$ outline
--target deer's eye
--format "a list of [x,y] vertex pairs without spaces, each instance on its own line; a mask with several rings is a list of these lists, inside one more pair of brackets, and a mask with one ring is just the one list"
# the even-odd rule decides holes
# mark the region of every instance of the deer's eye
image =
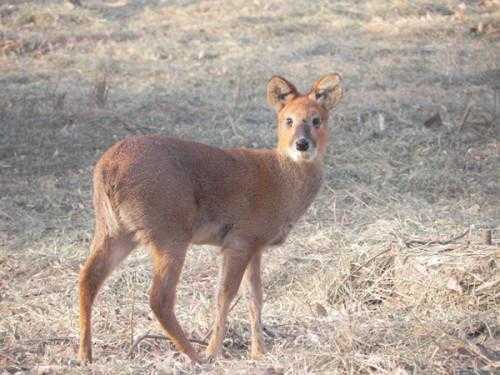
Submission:
[[312,123],[315,128],[319,128],[320,124],[320,119],[317,117],[313,119]]
[[293,125],[293,120],[291,118],[287,118],[286,120],[286,124],[289,128],[290,127]]

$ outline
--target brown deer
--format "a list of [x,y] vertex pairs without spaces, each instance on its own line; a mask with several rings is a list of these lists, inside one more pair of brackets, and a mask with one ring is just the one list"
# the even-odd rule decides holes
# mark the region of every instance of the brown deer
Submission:
[[320,188],[323,172],[323,160],[327,147],[329,131],[327,125],[329,111],[337,105],[342,96],[341,79],[338,74],[330,74],[318,80],[307,94],[301,96],[293,84],[276,75],[269,82],[267,88],[267,101],[277,111],[278,141],[276,149],[221,149],[198,143],[156,135],[132,137],[119,142],[106,151],[95,167],[93,185],[94,189],[95,231],[90,254],[80,272],[80,359],[84,362],[91,362],[91,309],[98,290],[112,270],[140,244],[148,248],[152,254],[154,275],[150,292],[150,306],[168,336],[179,350],[185,353],[195,362],[201,362],[201,358],[184,333],[174,314],[176,289],[189,244],[206,244],[220,246],[222,257],[216,301],[216,311],[212,334],[207,350],[207,359],[213,359],[220,353],[229,309],[244,277],[248,287],[250,303],[251,358],[258,358],[265,353],[261,316],[262,303],[261,258],[264,249],[283,243],[292,227],[305,212]]

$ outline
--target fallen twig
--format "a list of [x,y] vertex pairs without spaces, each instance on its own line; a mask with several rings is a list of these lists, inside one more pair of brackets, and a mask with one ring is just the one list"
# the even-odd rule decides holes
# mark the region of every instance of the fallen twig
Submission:
[[137,125],[132,125],[128,122],[123,119],[122,117],[115,114],[112,114],[113,117],[121,123],[124,128],[128,131],[133,134],[137,134],[138,133],[141,135],[147,134],[149,130],[149,129],[143,126]]
[[[461,343],[463,348],[467,350],[470,353],[481,359],[489,365],[498,366],[499,362],[489,357],[487,352],[485,354],[483,349],[469,340],[460,337],[450,333],[445,330],[445,329],[438,325],[432,325],[433,328],[438,330],[442,333],[442,337],[446,336],[457,341]],[[415,318],[421,325],[428,326],[428,324],[424,325],[423,321],[417,318]],[[441,347],[440,343],[436,339],[430,338],[440,347]]]
[[418,239],[404,241],[406,247],[410,247],[416,245],[446,245],[456,241],[463,238],[464,237],[470,232],[470,229],[467,229],[466,231],[458,235],[446,240],[436,240],[428,239],[416,240]]
[[30,339],[23,340],[24,343],[40,343],[59,342],[67,342],[72,341],[77,339],[73,337],[48,337],[50,338]]
[[440,248],[436,249],[437,252],[441,253],[460,250],[463,250],[467,249],[468,245],[469,244],[447,244],[449,245],[444,245]]
[[[167,336],[163,335],[155,334],[150,334],[149,331],[137,337],[134,341],[128,353],[128,358],[132,358],[134,352],[140,343],[141,342],[146,339],[153,339],[166,340],[170,341],[170,340]],[[207,341],[190,338],[188,340],[191,342],[196,343],[203,346],[208,346],[208,345]]]
[[470,113],[472,107],[472,103],[469,103],[467,106],[463,116],[461,122],[459,129],[459,131],[462,131],[465,125]]
[[[150,334],[149,331],[139,336],[134,340],[128,353],[128,357],[131,358],[134,352],[142,340],[149,339],[171,340],[167,336],[163,335],[155,334]],[[201,340],[192,338],[188,338],[189,341],[203,346],[208,346],[208,342],[206,341],[211,334],[213,330],[209,330],[209,331]],[[229,312],[231,312],[237,304],[241,298],[240,295],[238,298],[230,308]]]
[[126,120],[120,115],[119,115],[113,111],[101,108],[97,110],[101,115],[108,116],[120,123],[121,123],[122,127],[130,133],[135,135],[136,134],[142,135],[146,134],[151,133],[152,129],[138,124],[132,124]]
[[355,274],[364,267],[366,266],[375,259],[384,254],[394,250],[394,243],[391,243],[388,248],[382,251],[371,257],[366,261],[362,264],[358,266],[347,275],[344,278],[339,285],[343,285],[351,276]]

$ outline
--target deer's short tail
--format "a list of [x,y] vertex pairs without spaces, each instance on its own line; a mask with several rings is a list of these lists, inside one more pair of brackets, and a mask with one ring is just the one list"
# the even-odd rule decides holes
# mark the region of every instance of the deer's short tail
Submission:
[[109,177],[103,169],[96,167],[94,175],[94,182],[93,203],[96,215],[96,225],[100,225],[107,235],[112,236],[116,234],[120,231],[121,227],[117,211],[112,202],[112,196],[113,192],[112,189],[113,183],[109,181]]

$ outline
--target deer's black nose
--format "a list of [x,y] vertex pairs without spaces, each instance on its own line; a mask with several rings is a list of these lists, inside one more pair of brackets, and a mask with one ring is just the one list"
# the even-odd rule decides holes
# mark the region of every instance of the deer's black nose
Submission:
[[304,152],[302,151],[307,151],[309,147],[309,142],[306,138],[302,138],[296,141],[296,149],[299,151]]

